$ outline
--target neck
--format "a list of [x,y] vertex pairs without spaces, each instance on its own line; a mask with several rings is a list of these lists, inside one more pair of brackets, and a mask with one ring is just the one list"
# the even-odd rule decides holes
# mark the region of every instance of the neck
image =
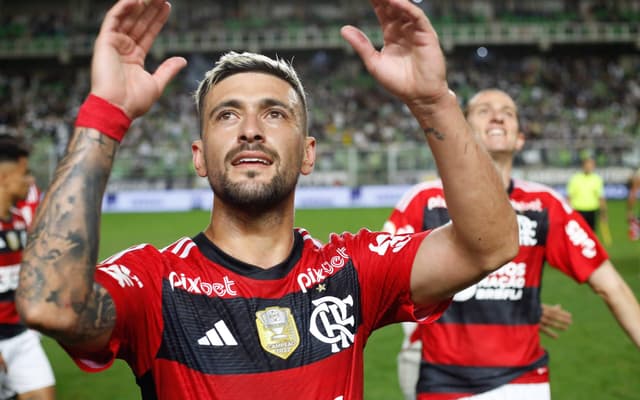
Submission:
[[234,207],[230,207],[218,200],[214,200],[214,205],[210,224],[203,233],[221,250],[240,261],[266,269],[270,268],[284,261],[290,254],[293,244],[293,222],[294,218],[293,203],[293,197],[275,208],[259,214],[240,210]]
[[491,154],[492,158],[495,165],[502,179],[503,185],[506,191],[510,185],[512,169],[513,161],[513,156],[510,154]]

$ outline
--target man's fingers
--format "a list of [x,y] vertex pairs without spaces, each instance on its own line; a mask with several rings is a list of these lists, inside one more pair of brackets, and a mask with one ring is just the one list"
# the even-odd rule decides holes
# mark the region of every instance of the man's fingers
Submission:
[[373,58],[376,56],[377,52],[369,39],[362,31],[355,27],[351,26],[344,26],[341,30],[341,34],[346,41],[347,41],[362,60],[365,65],[370,72],[373,65]]
[[545,321],[541,323],[543,326],[561,330],[563,330],[563,331],[567,330],[570,324],[567,321],[552,319]]
[[139,15],[135,23],[128,34],[137,42],[142,42],[146,40],[149,35],[154,38],[164,25],[169,16],[171,7],[169,3],[162,0],[159,3],[155,2],[146,7],[143,7],[144,11]]
[[141,4],[139,4],[139,0],[121,0],[114,5],[106,14],[100,30],[100,34],[107,32],[123,32],[123,28],[129,24],[128,18],[137,11],[137,8],[142,9]]
[[169,82],[176,76],[179,71],[187,65],[186,59],[182,57],[171,57],[163,62],[156,70],[153,75],[153,79],[154,78],[161,92],[162,92]]
[[402,26],[410,25],[414,31],[432,32],[436,33],[428,18],[420,8],[411,2],[406,0],[386,0],[379,3],[386,3],[375,8],[378,19],[383,28],[392,24],[398,24],[399,27]]
[[131,9],[127,15],[122,18],[118,30],[123,33],[128,34],[133,30],[141,16],[150,9],[151,1],[137,0],[135,6]]
[[550,337],[554,339],[556,339],[558,338],[558,334],[552,330],[544,326],[541,326],[540,329],[541,332]]
[[170,3],[165,2],[163,8],[156,14],[154,19],[147,24],[146,29],[142,36],[138,40],[138,44],[143,50],[145,54],[149,51],[155,39],[164,26],[169,16],[171,9]]

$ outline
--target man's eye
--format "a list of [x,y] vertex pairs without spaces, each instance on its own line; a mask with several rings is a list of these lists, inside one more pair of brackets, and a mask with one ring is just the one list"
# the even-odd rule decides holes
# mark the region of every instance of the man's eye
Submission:
[[268,116],[271,118],[283,118],[285,117],[284,113],[278,110],[271,110],[270,112],[269,110]]
[[232,118],[233,117],[233,113],[229,111],[224,111],[220,113],[219,112],[217,119],[222,120],[227,120]]

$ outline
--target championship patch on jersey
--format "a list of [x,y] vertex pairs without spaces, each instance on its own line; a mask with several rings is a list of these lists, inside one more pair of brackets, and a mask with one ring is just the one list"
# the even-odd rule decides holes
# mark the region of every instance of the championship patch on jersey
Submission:
[[289,308],[275,307],[267,307],[266,309],[256,312],[256,322],[261,346],[266,351],[274,355],[283,359],[287,359],[296,349],[300,343],[300,339],[294,319]]

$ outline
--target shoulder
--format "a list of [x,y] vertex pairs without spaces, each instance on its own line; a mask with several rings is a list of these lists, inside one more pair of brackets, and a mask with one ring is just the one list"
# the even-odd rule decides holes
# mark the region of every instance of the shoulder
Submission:
[[191,255],[193,249],[197,249],[197,246],[191,238],[184,237],[163,248],[158,248],[153,245],[148,243],[144,243],[132,246],[113,255],[101,262],[101,264],[109,264],[121,262],[133,262],[137,260],[161,259],[174,257],[185,258]]
[[518,179],[514,179],[514,190],[511,196],[512,201],[519,201],[523,200],[528,201],[539,201],[544,208],[548,208],[552,206],[559,206],[567,213],[571,213],[573,210],[567,202],[564,196],[550,186],[540,183]]
[[514,188],[527,193],[531,193],[548,194],[552,196],[558,196],[562,197],[559,192],[554,189],[548,185],[536,182],[514,178],[513,180]]
[[425,200],[429,198],[438,196],[443,197],[443,187],[441,179],[436,179],[438,180],[427,181],[419,183],[411,187],[401,198],[395,206],[396,209],[403,212],[413,203],[418,200]]

